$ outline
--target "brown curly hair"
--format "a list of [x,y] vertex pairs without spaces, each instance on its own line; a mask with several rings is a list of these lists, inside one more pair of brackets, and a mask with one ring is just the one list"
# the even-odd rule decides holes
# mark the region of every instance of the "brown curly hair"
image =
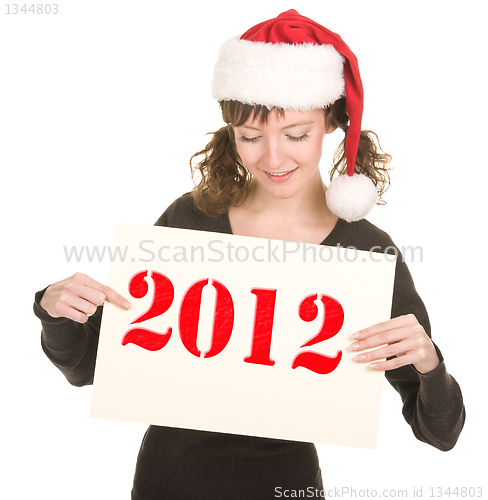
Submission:
[[[362,130],[360,135],[355,167],[355,173],[363,174],[370,178],[377,189],[378,193],[378,198],[377,205],[385,204],[382,196],[388,188],[390,183],[390,179],[387,164],[391,161],[392,157],[388,154],[382,151],[377,134],[369,130]],[[328,125],[342,129],[346,135],[334,154],[332,169],[330,171],[330,180],[332,180],[336,171],[341,175],[347,173],[347,166],[345,149],[349,119],[346,107],[346,100],[343,96],[331,106],[325,109],[325,118]]]
[[[251,176],[239,156],[232,126],[241,126],[251,117],[253,121],[257,119],[261,123],[266,123],[269,113],[274,110],[284,117],[285,109],[275,107],[270,110],[264,106],[254,106],[231,100],[219,101],[223,119],[227,125],[212,133],[212,138],[205,148],[191,156],[190,163],[193,179],[200,177],[192,192],[195,204],[199,209],[208,215],[214,216],[227,212],[229,207],[238,205],[244,201],[247,196],[251,180]],[[386,164],[391,161],[391,156],[381,151],[377,135],[371,131],[361,131],[356,161],[355,172],[364,174],[371,178],[379,193],[378,204],[383,204],[381,196],[389,186],[389,176]],[[341,128],[346,136],[336,151],[330,176],[331,180],[336,172],[343,175],[347,170],[345,151],[345,144],[349,119],[347,112],[345,98],[343,97],[324,110],[326,123],[330,126]],[[193,166],[193,159],[204,154],[203,159]]]

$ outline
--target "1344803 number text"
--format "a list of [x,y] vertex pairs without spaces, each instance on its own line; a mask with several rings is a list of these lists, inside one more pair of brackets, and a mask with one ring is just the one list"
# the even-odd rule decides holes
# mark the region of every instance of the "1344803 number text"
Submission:
[[6,14],[39,14],[58,14],[59,11],[58,4],[42,4],[6,4]]

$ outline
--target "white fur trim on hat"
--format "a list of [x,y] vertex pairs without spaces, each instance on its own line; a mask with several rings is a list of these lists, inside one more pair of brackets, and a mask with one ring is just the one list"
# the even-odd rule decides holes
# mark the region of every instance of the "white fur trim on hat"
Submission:
[[357,221],[365,217],[371,210],[374,206],[377,200],[377,191],[372,181],[367,176],[355,173],[353,176],[341,175],[332,180],[326,192],[326,200],[328,208],[337,216],[349,222]]
[[345,86],[343,66],[345,58],[331,45],[299,44],[298,45],[255,42],[235,38],[225,41],[220,50],[212,84],[212,96],[218,100],[234,100],[253,105],[263,105],[269,108],[276,107],[306,111],[328,106],[345,94]]

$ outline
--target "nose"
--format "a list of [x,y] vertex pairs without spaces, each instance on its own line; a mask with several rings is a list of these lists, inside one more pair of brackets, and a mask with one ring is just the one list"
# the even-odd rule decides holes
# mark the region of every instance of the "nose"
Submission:
[[278,170],[279,168],[284,162],[285,154],[284,156],[283,146],[278,139],[274,138],[269,138],[266,142],[266,148],[264,154],[264,159],[266,166],[269,170]]

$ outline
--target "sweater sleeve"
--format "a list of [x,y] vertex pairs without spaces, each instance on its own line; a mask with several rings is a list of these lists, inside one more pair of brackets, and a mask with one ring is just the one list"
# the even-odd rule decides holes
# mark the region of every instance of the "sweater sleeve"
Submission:
[[93,380],[103,306],[99,306],[94,314],[83,324],[64,318],[53,318],[39,305],[46,289],[35,294],[34,313],[40,319],[42,327],[41,336],[41,345],[44,352],[51,361],[64,375],[73,386],[82,386],[92,384]]
[[[414,434],[418,439],[444,451],[452,449],[456,443],[464,424],[465,418],[465,410],[461,390],[455,379],[447,372],[444,360],[439,348],[435,346],[440,361],[438,366],[430,372],[421,375],[411,364],[385,373],[387,379],[400,395],[403,403],[403,416],[411,427]],[[399,254],[397,265],[391,316],[396,317],[406,314],[414,314],[430,338],[431,330],[428,316],[425,307],[416,290],[408,268]]]

